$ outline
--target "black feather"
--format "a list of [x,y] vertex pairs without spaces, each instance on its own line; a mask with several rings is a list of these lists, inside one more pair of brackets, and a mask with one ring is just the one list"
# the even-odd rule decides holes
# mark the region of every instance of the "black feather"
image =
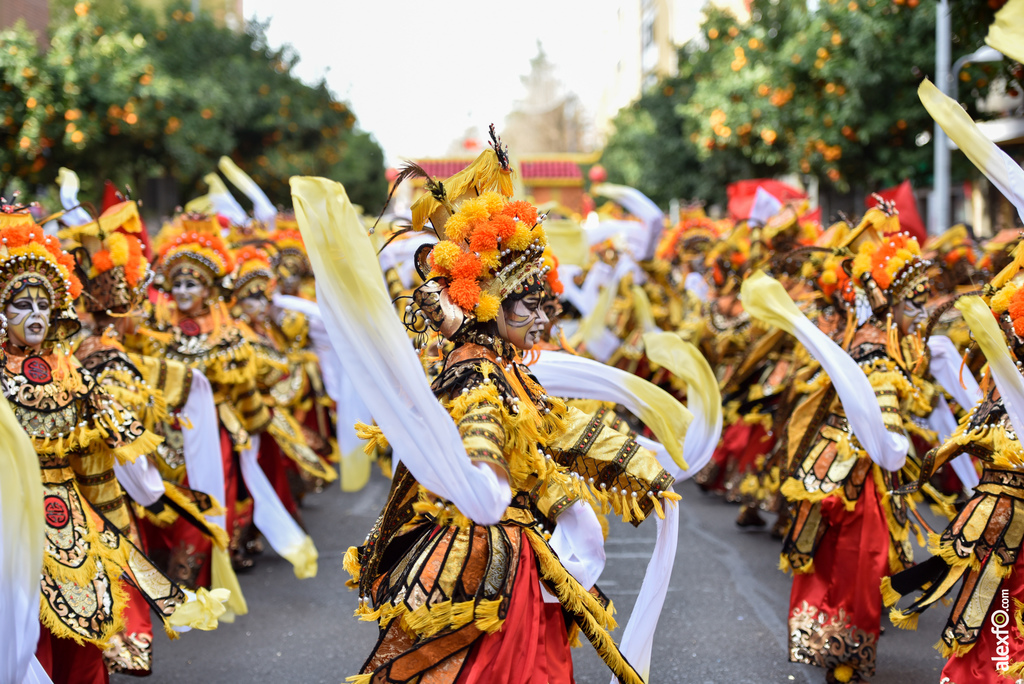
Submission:
[[407,161],[399,170],[394,182],[383,207],[375,222],[371,228],[369,233],[373,233],[377,225],[387,209],[395,192],[402,182],[412,178],[422,178],[426,179],[426,186],[429,191],[431,186],[435,182],[428,172],[415,162],[411,161]]
[[507,145],[503,145],[500,138],[496,133],[494,123],[489,125],[489,133],[491,140],[490,145],[496,152],[499,163],[504,171],[510,171],[510,163]]

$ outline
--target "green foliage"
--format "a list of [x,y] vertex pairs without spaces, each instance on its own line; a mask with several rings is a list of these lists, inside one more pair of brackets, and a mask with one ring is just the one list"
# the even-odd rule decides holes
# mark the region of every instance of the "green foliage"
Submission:
[[[873,189],[909,179],[918,186],[930,184],[932,145],[917,145],[917,136],[932,129],[933,123],[916,96],[917,87],[934,69],[935,6],[914,0],[823,0],[813,13],[800,1],[752,0],[750,22],[741,23],[725,10],[709,9],[699,36],[679,50],[679,74],[646,93],[637,104],[621,113],[604,159],[610,175],[652,191],[664,203],[664,196],[718,198],[728,182],[755,175],[812,174],[846,192],[852,184]],[[695,193],[694,189],[718,184],[722,189]],[[647,169],[651,159],[659,161],[665,168]],[[672,178],[668,187],[660,178]],[[668,150],[681,153],[657,155]]]
[[287,178],[294,174],[320,175],[344,182],[354,202],[377,207],[386,194],[382,151],[370,136],[357,128],[355,115],[332,95],[325,83],[305,85],[291,73],[298,59],[289,47],[273,50],[266,44],[265,25],[253,24],[240,33],[218,25],[205,13],[194,17],[184,4],[170,7],[163,16],[139,6],[123,12],[123,5],[107,3],[92,9],[81,3],[56,14],[50,48],[42,54],[23,25],[0,33],[0,170],[4,177],[15,176],[30,184],[51,184],[60,165],[75,169],[83,179],[83,198],[95,193],[104,178],[139,187],[146,178],[169,175],[177,180],[186,198],[205,191],[201,177],[215,168],[217,159],[226,153],[249,172],[275,202],[290,204]]

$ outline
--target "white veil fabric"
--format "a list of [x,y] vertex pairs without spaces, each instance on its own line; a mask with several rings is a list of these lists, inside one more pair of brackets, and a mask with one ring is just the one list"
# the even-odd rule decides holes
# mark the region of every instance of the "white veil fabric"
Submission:
[[292,177],[291,186],[296,215],[321,294],[318,299],[329,338],[337,353],[353,360],[346,368],[365,405],[406,467],[425,488],[455,504],[462,513],[479,524],[497,524],[511,501],[511,488],[488,466],[470,462],[454,421],[434,397],[419,360],[393,308],[373,245],[342,185],[322,178]]
[[0,395],[0,442],[4,445],[0,452],[0,580],[0,682],[14,684],[36,681],[49,681],[34,658],[40,631],[40,578],[43,563],[45,534],[43,505],[44,491],[36,452],[5,398]]
[[874,391],[863,371],[851,357],[801,313],[780,283],[759,271],[743,282],[741,293],[743,306],[750,316],[768,325],[777,327],[795,336],[821,365],[829,377],[839,397],[853,433],[872,460],[886,470],[897,471],[904,465],[910,444],[906,436],[893,433],[886,429]]

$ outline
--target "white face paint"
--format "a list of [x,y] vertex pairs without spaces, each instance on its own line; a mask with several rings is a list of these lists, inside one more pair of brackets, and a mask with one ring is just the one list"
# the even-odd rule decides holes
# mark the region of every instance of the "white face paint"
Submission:
[[32,348],[38,351],[40,347],[45,340],[50,326],[50,317],[51,303],[45,290],[41,287],[31,286],[26,288],[15,296],[6,306],[4,312],[8,320],[8,333],[13,341],[19,346]]
[[239,305],[242,310],[249,318],[252,322],[261,322],[265,318],[269,303],[266,297],[261,294],[257,294],[252,296],[247,296],[239,301]]
[[531,349],[540,341],[549,320],[541,305],[544,298],[543,293],[537,292],[518,300],[510,307],[503,307],[503,314],[504,324],[499,326],[499,331],[506,340],[522,351],[527,351]]
[[187,315],[196,315],[202,310],[209,296],[209,288],[194,276],[187,272],[177,274],[173,277],[171,294],[180,312]]

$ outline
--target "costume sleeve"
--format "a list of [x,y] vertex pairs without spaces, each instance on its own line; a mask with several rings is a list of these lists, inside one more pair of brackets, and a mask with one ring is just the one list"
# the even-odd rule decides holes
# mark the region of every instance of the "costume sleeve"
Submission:
[[490,402],[484,401],[472,406],[458,422],[458,428],[468,456],[473,461],[479,463],[487,463],[497,466],[508,475],[509,467],[503,452],[505,447],[506,435],[500,419],[500,412],[497,406]]
[[636,440],[615,430],[604,423],[604,415],[589,416],[572,407],[567,407],[566,430],[547,443],[558,463],[573,470],[585,479],[599,499],[607,498],[613,509],[627,521],[636,524],[642,522],[656,505],[655,500],[675,481],[662,467],[653,453],[639,446]]

